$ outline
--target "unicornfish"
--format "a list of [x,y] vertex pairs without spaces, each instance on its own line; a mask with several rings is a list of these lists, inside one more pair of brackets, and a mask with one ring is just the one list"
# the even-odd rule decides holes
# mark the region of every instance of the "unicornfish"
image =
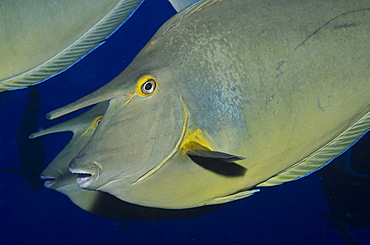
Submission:
[[77,175],[77,185],[81,188],[106,192],[130,203],[152,207],[179,209],[231,202],[252,195],[262,187],[273,186],[301,178],[321,168],[356,142],[370,127],[370,2],[366,0],[353,1],[343,0],[228,0],[204,0],[179,12],[162,26],[126,69],[105,86],[73,103],[49,113],[46,117],[53,119],[88,106],[106,101],[110,103],[103,118],[89,141],[70,163],[69,171]]

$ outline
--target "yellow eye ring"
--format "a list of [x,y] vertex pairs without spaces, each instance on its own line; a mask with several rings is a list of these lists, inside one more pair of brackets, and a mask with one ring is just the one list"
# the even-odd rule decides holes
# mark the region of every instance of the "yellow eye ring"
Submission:
[[102,116],[99,116],[95,118],[92,123],[92,128],[95,129],[97,128],[99,124],[102,119]]
[[136,93],[142,96],[148,96],[153,94],[156,90],[158,86],[156,80],[151,76],[144,76],[140,78],[137,84]]

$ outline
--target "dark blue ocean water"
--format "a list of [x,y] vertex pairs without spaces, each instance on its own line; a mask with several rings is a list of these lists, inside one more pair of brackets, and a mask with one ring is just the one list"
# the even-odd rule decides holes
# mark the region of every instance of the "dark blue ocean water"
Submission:
[[[275,187],[262,189],[262,191],[249,198],[229,204],[217,211],[198,217],[156,222],[138,221],[118,221],[96,216],[79,209],[65,196],[55,191],[44,188],[37,192],[32,191],[21,176],[0,171],[0,244],[160,244],[302,244],[320,244],[324,245],[335,244],[347,244],[346,240],[333,228],[328,226],[329,222],[325,219],[324,214],[328,209],[317,173],[300,180]],[[163,22],[175,13],[166,0],[158,0],[145,2],[131,19],[100,47],[67,71],[40,85],[42,113],[38,116],[40,125],[45,128],[71,117],[67,116],[52,122],[45,120],[44,115],[50,111],[73,101],[95,90],[111,80],[124,69]],[[20,168],[16,138],[22,112],[28,100],[29,89],[19,90],[0,96],[1,105],[0,109],[1,117],[0,160],[2,168]],[[50,162],[69,140],[69,134],[56,134],[45,137],[46,163]],[[358,230],[349,228],[359,244],[370,244],[370,228]]]

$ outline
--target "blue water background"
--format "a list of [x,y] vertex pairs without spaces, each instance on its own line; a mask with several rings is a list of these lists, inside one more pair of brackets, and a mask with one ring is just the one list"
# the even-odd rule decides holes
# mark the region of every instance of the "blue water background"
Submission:
[[[293,244],[320,244],[324,245],[335,244],[347,244],[344,238],[328,224],[323,215],[328,209],[318,177],[314,174],[300,180],[280,186],[264,189],[253,196],[230,204],[212,213],[198,217],[156,222],[132,221],[118,221],[96,216],[79,209],[65,196],[55,191],[44,188],[38,192],[33,192],[27,185],[21,176],[0,172],[0,244],[150,244]],[[73,101],[95,90],[111,80],[125,68],[162,23],[175,13],[166,0],[158,0],[145,2],[131,19],[110,38],[107,42],[69,70],[40,85],[42,104],[42,112],[39,117],[40,125],[45,128],[77,115],[79,112],[51,122],[45,119],[45,114],[50,111]],[[9,97],[1,96],[1,139],[0,160],[2,168],[20,168],[16,140],[17,131],[22,111],[28,100],[29,90],[25,89],[9,93]],[[70,134],[56,134],[45,137],[46,163],[50,162],[69,140]],[[359,230],[350,229],[360,244],[370,244],[370,229]]]

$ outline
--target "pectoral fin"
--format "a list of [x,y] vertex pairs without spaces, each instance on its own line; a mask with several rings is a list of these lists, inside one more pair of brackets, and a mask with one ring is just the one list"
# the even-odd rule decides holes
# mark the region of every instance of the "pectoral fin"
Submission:
[[226,176],[235,177],[243,176],[246,173],[247,169],[233,162],[235,161],[244,159],[245,158],[220,152],[208,150],[201,146],[199,146],[205,149],[187,151],[189,152],[185,153],[196,163],[200,166],[215,173]]
[[230,162],[246,159],[243,157],[241,157],[221,152],[208,150],[206,149],[202,149],[204,150],[192,150],[187,152],[187,153],[189,156],[206,158],[224,161],[225,162]]
[[196,130],[186,138],[180,148],[197,164],[202,167],[217,174],[232,177],[238,177],[242,176],[246,173],[247,169],[233,162],[236,161],[245,159],[245,158],[217,151],[214,151],[211,143],[206,135],[199,129]]

